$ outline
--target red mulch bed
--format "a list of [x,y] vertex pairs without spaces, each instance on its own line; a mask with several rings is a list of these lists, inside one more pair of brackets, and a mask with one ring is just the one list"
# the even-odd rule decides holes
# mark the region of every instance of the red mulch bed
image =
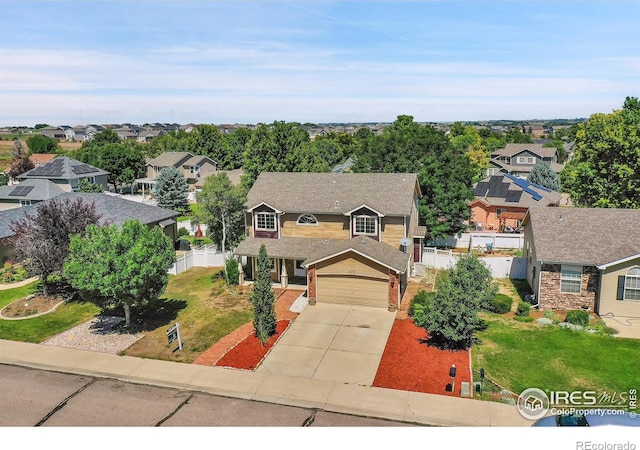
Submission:
[[271,348],[287,328],[291,322],[288,320],[279,320],[276,324],[276,334],[273,336],[263,345],[253,333],[246,338],[233,348],[217,361],[216,366],[226,367],[249,370],[254,370],[259,364]]
[[[374,381],[373,386],[378,387],[443,395],[460,396],[460,390],[461,382],[471,382],[469,351],[444,351],[421,342],[428,337],[424,329],[417,326],[410,320],[395,320]],[[456,374],[454,392],[447,392],[446,388],[451,382],[449,372],[452,365],[456,365]]]

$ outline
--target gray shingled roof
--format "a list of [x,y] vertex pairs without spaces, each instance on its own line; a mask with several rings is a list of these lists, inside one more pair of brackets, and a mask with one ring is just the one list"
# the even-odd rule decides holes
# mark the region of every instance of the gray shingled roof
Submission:
[[[480,200],[486,204],[495,206],[514,207],[528,207],[542,205],[544,206],[557,205],[561,199],[562,194],[555,191],[550,191],[534,183],[529,182],[524,179],[518,179],[517,184],[512,175],[503,174],[488,177],[474,184],[475,201]],[[505,188],[492,191],[487,188],[487,184],[492,182],[497,183]],[[513,200],[517,198],[517,201],[507,201],[507,197]],[[486,191],[489,195],[484,195]]]
[[531,226],[536,253],[538,260],[550,262],[604,265],[640,254],[640,210],[627,209],[531,207],[525,220],[525,226]]
[[[112,225],[120,225],[130,219],[137,219],[144,224],[150,224],[177,217],[181,214],[175,211],[128,200],[112,195],[101,193],[66,193],[55,197],[63,202],[66,198],[72,201],[77,198],[81,198],[87,203],[95,202],[96,212],[101,215],[101,223],[107,222]],[[30,206],[0,211],[0,239],[13,235],[9,227],[9,223],[22,217],[26,213],[34,214],[38,205]]]
[[543,147],[543,144],[527,143],[523,144],[513,143],[509,143],[502,149],[495,150],[492,155],[506,156],[510,157],[522,152],[528,150],[533,153],[542,157],[546,157],[550,158],[554,156],[557,151],[555,147]]
[[[47,179],[27,179],[16,185],[0,186],[0,201],[5,200],[23,200],[40,201],[49,199],[65,193],[59,186]],[[27,186],[34,187],[25,195],[16,196],[10,194],[15,193],[16,188]]]
[[264,203],[284,212],[326,214],[343,214],[365,204],[384,215],[409,215],[413,207],[413,194],[417,187],[417,175],[407,173],[287,173],[261,172],[249,193],[245,205],[249,210]]
[[177,167],[181,164],[188,159],[193,157],[192,153],[184,152],[164,152],[155,158],[149,159],[146,163],[155,167],[168,167],[170,166]]
[[[109,174],[109,172],[74,159],[64,156],[59,156],[22,174],[18,178],[22,180],[31,179],[53,179],[68,180],[92,177]],[[54,164],[57,168],[54,170],[50,171]]]
[[406,270],[409,259],[409,255],[387,244],[379,242],[367,237],[357,237],[350,239],[325,239],[290,237],[284,237],[279,239],[257,238],[246,237],[236,248],[234,254],[242,256],[257,256],[261,245],[265,244],[268,256],[275,258],[304,260],[305,265],[351,250],[354,250],[401,273]]

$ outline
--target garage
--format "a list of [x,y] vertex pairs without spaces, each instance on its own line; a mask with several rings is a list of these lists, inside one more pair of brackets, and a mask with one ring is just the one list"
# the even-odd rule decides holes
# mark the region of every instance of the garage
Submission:
[[388,282],[384,279],[380,279],[343,275],[318,275],[317,301],[328,303],[342,303],[369,306],[373,306],[388,307]]
[[389,269],[378,263],[355,252],[347,252],[316,264],[317,284],[316,298],[318,302],[343,303],[372,306],[388,307],[389,299]]

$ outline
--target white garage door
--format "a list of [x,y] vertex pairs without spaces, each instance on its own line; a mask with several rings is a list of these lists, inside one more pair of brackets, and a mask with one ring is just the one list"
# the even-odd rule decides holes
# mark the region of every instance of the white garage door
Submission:
[[356,276],[340,275],[318,275],[317,280],[317,301],[322,302],[352,304],[370,306],[388,307],[388,282],[386,280]]

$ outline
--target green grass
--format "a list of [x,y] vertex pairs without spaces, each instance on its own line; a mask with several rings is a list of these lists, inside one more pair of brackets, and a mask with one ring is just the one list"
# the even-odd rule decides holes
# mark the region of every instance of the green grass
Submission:
[[484,317],[489,325],[487,329],[477,334],[481,343],[473,347],[472,352],[474,369],[484,368],[487,377],[517,394],[530,387],[535,387],[545,390],[592,390],[612,392],[626,391],[637,386],[637,363],[640,352],[640,346],[636,340],[615,338],[606,335],[577,332],[557,327],[542,327],[535,324],[516,322],[510,319],[487,313]]
[[[253,320],[252,308],[247,294],[237,287],[227,288],[223,280],[218,275],[222,269],[214,268],[195,267],[176,276],[170,276],[169,284],[162,301],[172,306],[165,308],[165,313],[145,321],[148,329],[144,337],[123,352],[124,355],[183,362],[192,362],[204,351],[220,339],[241,326]],[[168,345],[166,333],[167,328],[175,322],[179,323],[183,347],[183,351],[175,351],[177,344]]]
[[[0,319],[0,339],[38,343],[90,319],[100,312],[99,308],[92,304],[71,302],[59,306],[54,312],[41,316],[20,320],[6,320]],[[22,287],[8,290],[0,291],[0,309],[15,301],[25,297],[33,292],[36,282]]]

